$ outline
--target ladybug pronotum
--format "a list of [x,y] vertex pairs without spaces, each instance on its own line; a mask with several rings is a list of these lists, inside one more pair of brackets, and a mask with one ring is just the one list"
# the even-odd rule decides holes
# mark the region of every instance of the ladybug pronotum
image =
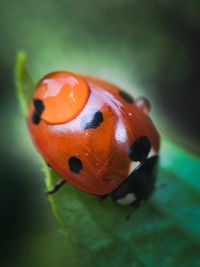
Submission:
[[63,179],[53,187],[49,194],[53,193],[59,189],[66,181],[80,189],[96,196],[101,200],[110,195],[115,202],[121,204],[129,204],[138,205],[149,198],[155,186],[155,173],[158,160],[159,144],[159,135],[149,116],[150,104],[145,98],[141,97],[135,100],[132,96],[119,88],[107,82],[86,76],[82,76],[66,71],[59,71],[47,75],[39,81],[37,85],[29,107],[28,120],[28,125],[33,142],[45,160]]

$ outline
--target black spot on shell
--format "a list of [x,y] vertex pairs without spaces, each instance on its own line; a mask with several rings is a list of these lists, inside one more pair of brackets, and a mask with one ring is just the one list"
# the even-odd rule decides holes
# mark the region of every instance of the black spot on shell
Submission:
[[128,153],[130,158],[134,161],[142,161],[146,159],[151,148],[151,145],[149,139],[145,136],[143,136],[139,138],[129,147],[129,149]]
[[134,101],[133,97],[131,95],[124,91],[121,90],[120,89],[119,94],[125,101],[129,103],[133,103]]
[[38,124],[40,123],[41,119],[41,117],[40,117],[45,108],[42,100],[38,99],[33,99],[33,104],[35,109],[32,116],[32,122],[37,125]]
[[40,116],[44,110],[44,108],[45,108],[42,100],[38,99],[33,99],[33,104],[35,108],[35,109]]
[[34,111],[32,115],[32,121],[35,125],[39,124],[41,120],[40,116],[37,111]]
[[98,127],[103,121],[103,115],[101,111],[93,111],[95,112],[90,112],[87,116],[83,117],[81,123],[81,127],[84,129],[94,129]]
[[74,157],[69,158],[68,163],[70,171],[75,173],[79,173],[83,167],[82,161],[78,158],[73,156]]

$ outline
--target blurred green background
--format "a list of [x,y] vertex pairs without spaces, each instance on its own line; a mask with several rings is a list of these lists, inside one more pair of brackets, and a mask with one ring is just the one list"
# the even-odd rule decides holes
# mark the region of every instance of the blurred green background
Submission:
[[200,129],[198,114],[200,91],[200,1],[175,1],[170,0],[156,1],[111,0],[93,1],[60,0],[56,1],[50,0],[38,1],[22,0],[16,1],[0,0],[0,110],[1,130],[0,134],[1,146],[0,155],[1,159],[0,226],[0,266],[67,266],[64,250],[64,244],[51,213],[44,191],[44,181],[37,158],[37,154],[31,143],[16,97],[14,79],[14,71],[16,54],[19,49],[24,49],[28,56],[27,68],[35,81],[50,71],[58,69],[66,69],[96,76],[106,79],[132,92],[134,96],[144,95],[149,98],[152,104],[152,116],[159,129],[178,143],[197,153],[200,151],[199,143]]

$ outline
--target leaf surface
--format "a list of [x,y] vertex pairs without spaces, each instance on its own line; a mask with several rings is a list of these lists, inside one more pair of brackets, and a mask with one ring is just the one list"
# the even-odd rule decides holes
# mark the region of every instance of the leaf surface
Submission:
[[[199,258],[200,252],[200,161],[198,157],[178,146],[164,136],[162,138],[161,158],[158,173],[157,188],[151,199],[140,208],[136,210],[131,207],[126,207],[117,205],[108,199],[101,203],[93,196],[80,191],[68,183],[55,194],[49,198],[53,213],[66,240],[67,266],[84,267],[122,266],[125,267],[145,267],[200,266],[200,262]],[[16,81],[19,99],[24,113],[26,114],[27,104],[33,91],[33,82],[24,67],[25,57],[25,53],[20,53],[17,58],[16,75]],[[42,165],[45,175],[47,189],[50,189],[60,178],[57,174],[46,165],[42,159]]]

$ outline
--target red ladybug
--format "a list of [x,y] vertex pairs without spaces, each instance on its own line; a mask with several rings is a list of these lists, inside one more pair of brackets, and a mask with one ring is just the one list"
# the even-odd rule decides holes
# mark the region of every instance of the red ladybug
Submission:
[[53,193],[62,185],[67,181],[82,190],[95,195],[102,199],[109,195],[118,203],[123,204],[131,203],[137,205],[148,198],[154,189],[155,181],[155,171],[158,159],[159,145],[159,135],[148,114],[150,109],[150,104],[146,99],[142,98],[135,100],[129,94],[115,86],[104,81],[89,77],[79,75],[65,71],[61,71],[47,74],[37,85],[29,108],[28,125],[34,144],[47,162],[63,179],[48,193]]

